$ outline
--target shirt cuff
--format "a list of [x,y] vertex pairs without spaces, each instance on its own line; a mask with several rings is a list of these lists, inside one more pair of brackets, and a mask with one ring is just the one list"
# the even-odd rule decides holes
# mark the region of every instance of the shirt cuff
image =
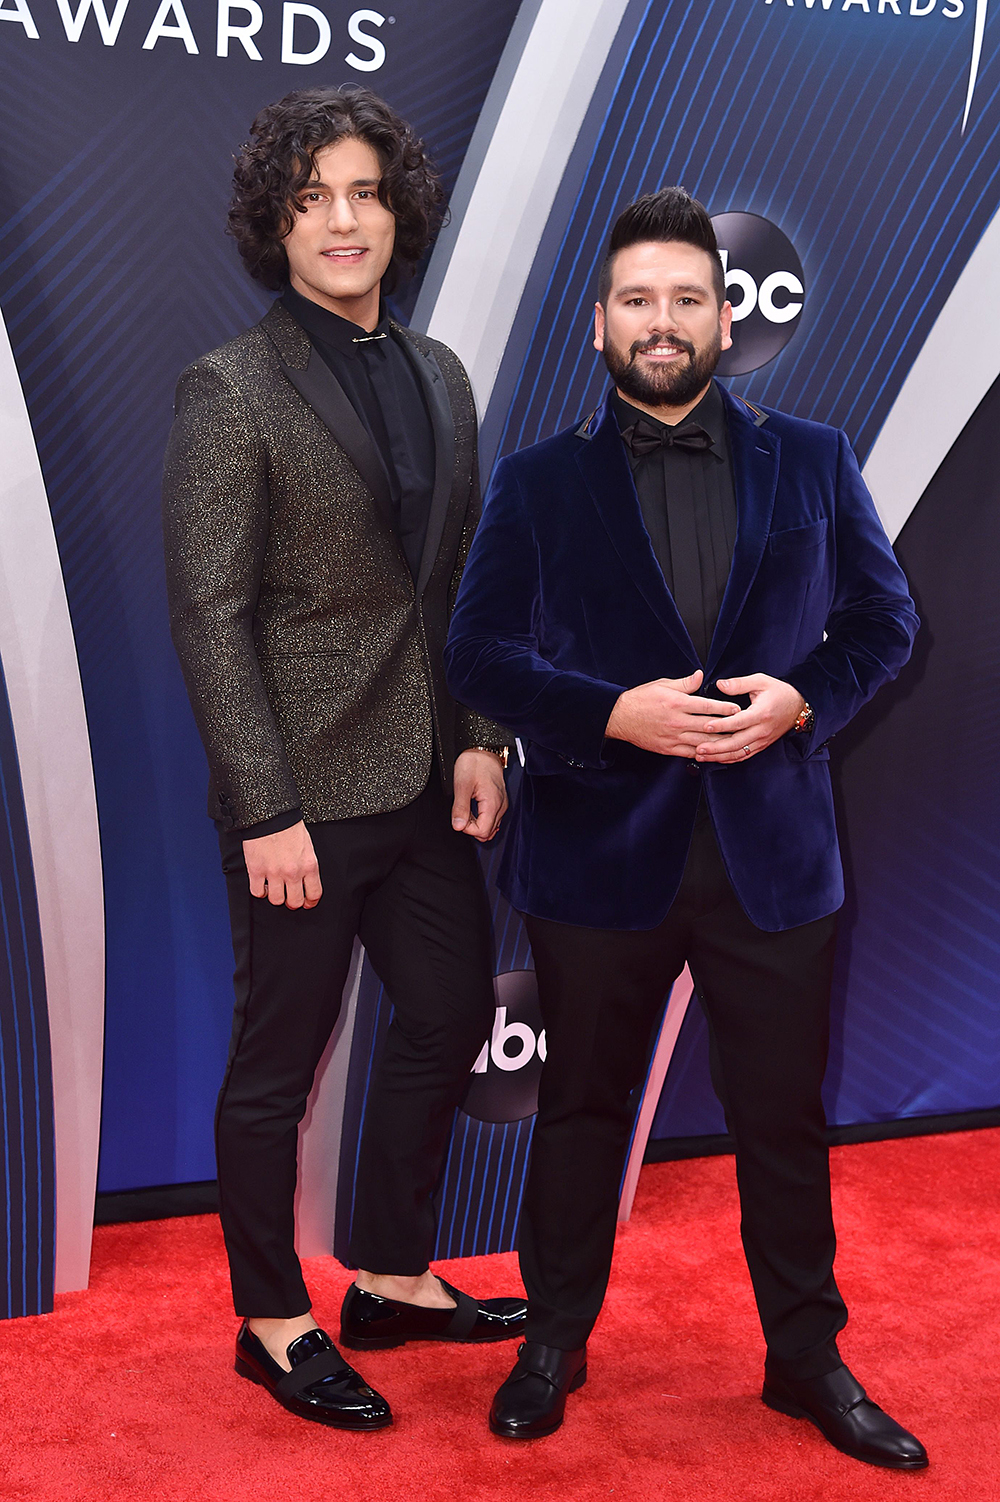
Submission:
[[243,840],[257,838],[277,833],[290,828],[302,820],[302,812],[299,807],[273,816],[269,819],[254,825],[233,831]]

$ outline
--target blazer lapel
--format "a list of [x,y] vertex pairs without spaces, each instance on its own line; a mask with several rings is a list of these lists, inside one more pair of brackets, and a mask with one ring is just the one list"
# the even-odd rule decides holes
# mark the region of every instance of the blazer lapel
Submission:
[[281,356],[281,372],[326,425],[336,441],[347,453],[373,496],[383,518],[395,533],[391,494],[387,474],[372,440],[343,389],[324,360],[286,309],[276,302],[263,321],[265,329]]
[[577,430],[577,437],[583,439],[576,452],[576,462],[595,506],[620,558],[653,612],[695,668],[700,665],[697,653],[666,584],[643,523],[636,488],[608,394],[596,414]]
[[727,412],[737,507],[737,531],[731,568],[709,652],[706,675],[708,681],[731,636],[759,568],[769,533],[779,469],[780,440],[763,426],[767,418],[721,388]]
[[394,324],[394,329],[402,335],[401,342],[421,382],[433,426],[435,449],[435,476],[424,543],[416,581],[416,591],[418,598],[427,584],[441,543],[454,483],[455,443],[454,419],[445,381],[437,362],[432,353],[420,349],[411,341],[405,328]]

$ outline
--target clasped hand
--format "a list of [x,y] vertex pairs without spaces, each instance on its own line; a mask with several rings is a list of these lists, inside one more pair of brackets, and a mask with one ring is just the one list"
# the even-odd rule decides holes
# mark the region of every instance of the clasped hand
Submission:
[[718,680],[717,687],[726,694],[750,696],[750,707],[742,711],[734,703],[697,696],[704,679],[700,670],[679,680],[662,679],[638,686],[622,694],[614,707],[606,731],[607,737],[628,741],[646,750],[702,762],[732,763],[742,761],[766,748],[792,728],[805,703],[801,694],[789,684],[765,674]]

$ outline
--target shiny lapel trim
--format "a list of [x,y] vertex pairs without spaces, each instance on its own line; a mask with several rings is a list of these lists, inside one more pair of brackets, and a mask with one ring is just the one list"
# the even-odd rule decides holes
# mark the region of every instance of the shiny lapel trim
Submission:
[[376,501],[380,513],[395,535],[392,501],[387,474],[372,440],[343,389],[318,351],[312,349],[305,369],[293,368],[282,362],[281,371],[327,427],[336,441],[347,453]]
[[767,417],[731,395],[725,388],[721,388],[728,420],[737,508],[737,531],[731,568],[709,652],[706,675],[708,680],[731,637],[760,566],[769,533],[779,470],[780,441],[776,435],[763,429]]
[[576,462],[595,506],[621,560],[656,617],[695,667],[700,666],[697,653],[665,581],[644,525],[635,485],[609,397],[605,397],[601,407],[573,436],[584,439],[577,445]]
[[454,419],[446,384],[438,363],[431,352],[419,348],[409,336],[408,330],[394,323],[393,327],[402,337],[401,342],[421,382],[431,418],[435,444],[435,477],[424,543],[416,581],[416,591],[418,598],[426,587],[439,550],[454,486],[455,446],[455,432]]

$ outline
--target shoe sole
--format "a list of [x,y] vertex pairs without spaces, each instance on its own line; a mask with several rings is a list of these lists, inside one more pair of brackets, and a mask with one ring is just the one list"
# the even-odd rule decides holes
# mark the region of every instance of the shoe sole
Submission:
[[861,1454],[841,1444],[827,1432],[815,1417],[806,1410],[797,1405],[779,1397],[771,1392],[765,1387],[762,1392],[762,1402],[771,1409],[793,1419],[806,1419],[812,1423],[829,1443],[839,1451],[860,1462],[886,1469],[901,1470],[916,1470],[926,1468],[929,1463],[928,1459],[895,1461],[879,1460]]
[[[491,1414],[489,1420],[489,1427],[492,1433],[500,1437],[520,1441],[525,1441],[547,1437],[556,1431],[563,1423],[564,1413],[560,1413],[556,1421],[546,1427],[526,1432],[522,1429],[506,1427],[495,1422]],[[587,1378],[587,1368],[586,1363],[572,1380],[567,1390],[567,1396],[583,1386]]]
[[394,1422],[391,1413],[384,1419],[368,1421],[345,1421],[334,1416],[325,1416],[318,1412],[309,1410],[305,1405],[301,1406],[295,1404],[294,1400],[286,1400],[273,1391],[248,1362],[238,1357],[234,1363],[234,1369],[237,1374],[256,1385],[263,1387],[281,1406],[298,1417],[332,1427],[355,1432],[373,1432],[390,1426]]
[[355,1337],[347,1334],[341,1329],[338,1343],[351,1350],[360,1352],[398,1348],[408,1343],[419,1342],[446,1342],[458,1344],[485,1344],[523,1338],[523,1332],[504,1332],[485,1336],[456,1338],[443,1334],[415,1335],[400,1337]]

